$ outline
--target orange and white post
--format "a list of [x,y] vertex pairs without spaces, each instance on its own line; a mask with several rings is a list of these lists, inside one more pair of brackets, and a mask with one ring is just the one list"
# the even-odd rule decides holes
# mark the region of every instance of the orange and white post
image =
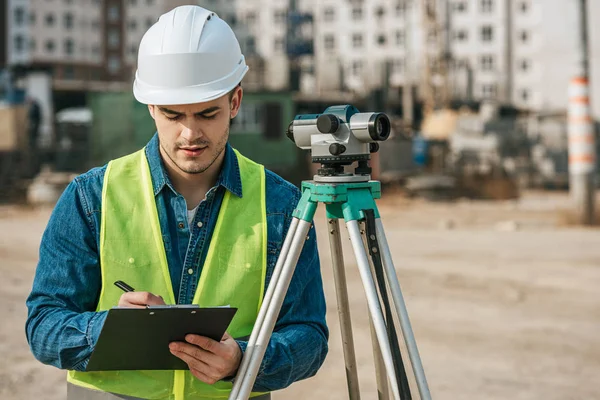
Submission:
[[569,178],[571,195],[575,204],[577,217],[580,223],[592,225],[594,217],[594,207],[596,151],[594,123],[591,116],[588,79],[584,77],[576,77],[571,80],[569,87],[568,128]]
[[571,174],[588,174],[593,172],[596,164],[594,127],[590,111],[589,88],[588,80],[585,78],[578,77],[571,80],[569,90],[569,103],[568,112],[569,170]]

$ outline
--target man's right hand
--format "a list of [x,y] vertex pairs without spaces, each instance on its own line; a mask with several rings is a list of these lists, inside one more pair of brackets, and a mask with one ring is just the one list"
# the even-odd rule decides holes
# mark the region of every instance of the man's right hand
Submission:
[[119,307],[142,308],[146,308],[147,305],[165,305],[163,298],[148,292],[127,292],[121,295],[118,305]]

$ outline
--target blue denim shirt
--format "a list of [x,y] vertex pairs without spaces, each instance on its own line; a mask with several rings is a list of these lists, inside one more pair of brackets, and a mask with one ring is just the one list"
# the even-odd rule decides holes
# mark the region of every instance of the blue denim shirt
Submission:
[[[64,369],[84,371],[108,312],[95,312],[101,289],[101,271],[99,265],[99,239],[102,185],[106,166],[92,170],[74,179],[66,189],[57,203],[42,238],[38,264],[32,290],[27,300],[28,312],[26,331],[28,342],[35,357],[42,362]],[[295,381],[313,376],[321,366],[327,353],[328,330],[325,319],[325,304],[314,226],[305,244],[257,378],[255,390],[270,391],[286,387]],[[158,139],[156,134],[146,147],[159,218],[174,292],[179,305],[191,303],[202,269],[225,190],[237,196],[243,195],[238,163],[232,148],[227,145],[223,166],[216,185],[211,189],[199,206],[192,224],[188,225],[186,201],[173,187],[160,157]],[[300,197],[300,190],[272,172],[266,170],[267,266],[266,281],[268,285],[295,207]],[[248,342],[237,340],[243,352]]]

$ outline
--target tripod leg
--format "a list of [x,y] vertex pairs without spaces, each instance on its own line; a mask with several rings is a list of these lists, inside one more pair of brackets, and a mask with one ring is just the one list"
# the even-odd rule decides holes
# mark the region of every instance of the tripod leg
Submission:
[[377,217],[376,224],[377,236],[380,242],[383,258],[383,263],[386,273],[388,282],[403,334],[415,376],[421,399],[424,400],[431,400],[431,396],[420,357],[414,336],[396,272],[387,240],[385,234],[381,219]]
[[[246,373],[254,350],[260,329],[255,328],[263,325],[267,311],[267,307],[263,305],[270,303],[280,278],[283,265],[291,246],[292,240],[297,229],[299,219],[293,218],[292,220],[282,247],[270,281],[270,284],[264,296],[260,310],[255,323],[255,327],[252,332],[248,342],[247,348],[237,373],[235,383]],[[229,398],[234,399],[237,395],[241,385],[235,385]]]
[[370,321],[370,327],[373,347],[373,351],[377,385],[378,391],[378,400],[389,400],[389,389],[388,384],[387,377],[385,373],[385,366],[381,352],[379,347],[373,322],[372,318],[369,315]]
[[346,370],[347,381],[350,400],[360,400],[359,384],[353,338],[350,312],[342,249],[338,219],[329,219],[330,237],[330,247],[338,307],[338,310]]
[[[296,231],[294,232],[289,252],[283,263],[281,275],[278,280],[271,299],[268,303],[263,303],[262,307],[267,307],[265,318],[261,326],[255,325],[253,332],[258,329],[258,334],[255,346],[250,355],[250,360],[247,369],[239,377],[234,386],[236,390],[232,390],[229,399],[243,400],[248,399],[255,381],[271,335],[294,272],[308,233],[312,224],[303,220],[299,220]],[[288,236],[292,233],[288,231]]]
[[388,378],[390,382],[393,395],[395,400],[400,400],[400,394],[394,366],[390,344],[388,340],[385,322],[379,302],[377,291],[370,269],[369,261],[363,243],[357,220],[349,220],[347,225],[354,252],[363,284],[369,309],[371,315],[384,362]]
[[[369,313],[369,321],[373,352],[377,387],[378,393],[378,400],[389,400],[389,389],[387,377],[385,371],[385,366],[379,345],[377,339],[372,317]],[[368,245],[365,233],[365,228],[363,224],[359,222],[359,227],[361,231],[361,236],[363,240],[363,246],[367,247]],[[370,268],[372,276],[375,276],[376,272],[373,264],[370,259]]]

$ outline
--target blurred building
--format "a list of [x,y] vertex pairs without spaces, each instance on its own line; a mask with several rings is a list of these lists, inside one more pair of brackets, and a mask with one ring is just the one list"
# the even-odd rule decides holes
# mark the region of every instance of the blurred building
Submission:
[[[0,9],[0,30],[4,39],[0,44],[0,69],[9,69],[14,76],[22,71],[41,70],[51,74],[53,89],[61,91],[129,90],[134,72],[139,42],[144,33],[162,13],[178,5],[194,3],[216,11],[236,32],[250,68],[244,83],[249,90],[298,91],[306,98],[342,99],[369,95],[372,91],[385,88],[387,98],[398,100],[401,87],[419,88],[419,96],[426,97],[429,86],[445,87],[452,98],[472,100],[494,99],[530,110],[565,109],[567,104],[567,85],[575,69],[577,49],[577,0],[253,0],[4,0]],[[600,25],[593,23],[600,14],[600,2],[588,0],[588,9],[593,98],[600,94],[599,69],[592,66],[600,62]],[[440,74],[423,67],[439,62],[441,55],[447,62],[448,70]],[[435,4],[434,27],[428,26],[424,4]],[[592,102],[595,114],[600,116],[600,102]],[[433,51],[439,60],[423,57]]]
[[[565,110],[567,106],[567,92],[570,79],[574,76],[577,61],[579,24],[578,17],[579,1],[571,0],[450,0],[447,16],[447,30],[449,37],[449,51],[453,66],[449,79],[454,97],[475,100],[492,99],[514,104],[519,108],[535,111]],[[588,16],[591,66],[592,99],[600,95],[600,70],[594,67],[600,60],[600,27],[593,23],[600,17],[600,4],[596,1],[588,1]],[[594,115],[600,118],[600,102],[593,102]]]

